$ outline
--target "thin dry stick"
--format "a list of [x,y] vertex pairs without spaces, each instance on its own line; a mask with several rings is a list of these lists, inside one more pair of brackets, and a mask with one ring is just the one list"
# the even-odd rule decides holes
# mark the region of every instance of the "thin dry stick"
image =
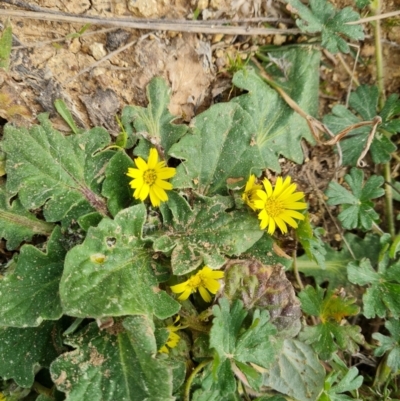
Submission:
[[74,76],[63,82],[63,85],[67,85],[80,76],[85,73],[91,70],[112,57],[117,54],[127,49],[133,45],[141,41],[152,34],[152,32],[149,33],[140,37],[139,39],[132,41],[125,45],[119,48],[105,56],[96,62],[90,65],[82,70],[77,74]]
[[110,25],[112,26],[136,29],[187,32],[195,33],[212,34],[216,33],[238,35],[259,35],[300,34],[300,29],[255,28],[247,26],[218,26],[206,23],[206,21],[197,21],[175,20],[172,22],[164,20],[141,19],[125,18],[120,17],[118,18],[112,17],[103,18],[95,16],[85,16],[67,15],[64,13],[55,14],[47,12],[37,12],[1,9],[2,16],[36,19],[41,20],[84,24],[88,23],[100,25]]
[[398,15],[400,15],[400,10],[398,10],[396,11],[390,12],[382,14],[376,15],[369,17],[361,19],[360,19],[356,21],[347,22],[346,24],[349,25],[355,25],[373,21],[377,21],[379,20],[397,16]]

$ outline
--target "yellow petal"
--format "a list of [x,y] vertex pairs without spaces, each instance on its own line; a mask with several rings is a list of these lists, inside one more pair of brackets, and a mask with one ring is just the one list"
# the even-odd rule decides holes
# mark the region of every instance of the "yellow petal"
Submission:
[[292,209],[297,210],[306,209],[307,207],[307,203],[301,202],[292,202],[294,203],[286,204],[285,203],[285,208],[288,209]]
[[144,184],[144,182],[142,178],[138,178],[136,179],[135,179],[131,181],[130,182],[130,187],[134,189],[137,188],[141,188]]
[[154,169],[156,166],[158,162],[158,153],[156,149],[155,148],[151,148],[150,151],[147,164],[149,169]]
[[134,159],[134,161],[139,170],[144,171],[148,170],[148,168],[147,163],[140,157],[138,157]]
[[187,281],[184,282],[176,285],[174,285],[169,288],[175,293],[181,293],[185,291],[188,287],[189,289]]
[[149,191],[150,189],[149,185],[145,184],[144,184],[141,189],[139,195],[139,199],[142,201],[144,201],[147,197],[149,195]]
[[265,198],[266,200],[268,196],[269,197],[271,197],[273,193],[272,185],[270,181],[266,178],[263,181],[263,183],[266,193],[267,196]]
[[279,228],[283,234],[286,234],[288,230],[286,225],[283,219],[279,217],[275,217],[274,220]]
[[188,288],[188,289],[185,290],[178,298],[178,300],[184,301],[188,299],[192,292],[192,290]]
[[275,233],[276,226],[275,222],[273,218],[270,218],[269,221],[268,230],[268,234],[273,235],[274,231]]
[[305,216],[302,214],[296,211],[292,210],[284,210],[286,211],[282,214],[292,217],[296,219],[303,220],[304,220]]
[[128,173],[126,175],[133,178],[139,178],[143,176],[143,172],[138,169],[134,168],[128,168]]
[[200,286],[199,289],[200,294],[204,301],[210,303],[212,299],[209,293],[204,287]]
[[157,186],[166,190],[170,190],[173,189],[173,185],[171,183],[164,181],[160,179],[157,179],[155,183],[155,186]]
[[157,177],[161,179],[168,179],[174,177],[176,173],[176,169],[175,168],[165,167],[157,171]]
[[204,285],[207,290],[213,294],[216,294],[218,291],[220,287],[220,283],[217,281],[213,279],[209,279],[204,281]]
[[159,198],[154,190],[154,186],[153,185],[150,189],[149,193],[150,195],[150,200],[153,207],[159,207],[161,203],[161,202],[160,198]]

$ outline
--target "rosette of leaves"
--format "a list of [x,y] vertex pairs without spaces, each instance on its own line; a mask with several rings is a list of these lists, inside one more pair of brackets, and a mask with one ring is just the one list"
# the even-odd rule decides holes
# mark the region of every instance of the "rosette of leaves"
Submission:
[[300,329],[300,321],[301,313],[299,300],[296,298],[293,286],[286,276],[284,268],[282,264],[269,265],[265,265],[254,259],[246,260],[232,260],[227,263],[225,267],[225,281],[224,296],[231,300],[240,299],[243,303],[246,309],[251,310],[254,308],[265,309],[269,311],[271,317],[271,321],[278,327],[280,331],[284,330],[291,333],[294,337]]

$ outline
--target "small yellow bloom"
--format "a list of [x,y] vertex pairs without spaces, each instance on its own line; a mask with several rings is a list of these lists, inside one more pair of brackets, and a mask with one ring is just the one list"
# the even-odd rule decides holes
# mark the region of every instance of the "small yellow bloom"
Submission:
[[178,315],[173,324],[167,326],[166,329],[168,330],[169,334],[167,341],[160,349],[159,352],[162,353],[169,353],[169,351],[168,347],[172,349],[176,347],[179,342],[180,338],[181,337],[177,334],[175,332],[181,329],[181,325],[175,326],[175,324],[179,321],[180,317]]
[[0,401],[6,401],[6,398],[4,394],[0,392]]
[[127,175],[130,177],[134,178],[130,183],[131,188],[135,189],[133,196],[136,199],[143,201],[150,195],[151,202],[154,207],[159,206],[161,202],[167,201],[168,197],[165,190],[170,190],[173,188],[172,184],[164,180],[171,178],[176,174],[176,169],[167,167],[164,161],[158,162],[158,154],[156,148],[151,148],[147,164],[141,157],[135,158],[134,162],[137,168],[129,168]]
[[193,293],[199,291],[202,298],[207,302],[211,302],[212,298],[211,298],[210,294],[216,294],[220,288],[220,284],[217,280],[224,277],[224,272],[220,271],[215,271],[207,266],[205,267],[192,276],[186,281],[177,285],[171,286],[171,289],[174,293],[181,294],[178,298],[180,300],[186,300]]
[[282,176],[278,178],[274,188],[268,179],[263,179],[263,184],[265,191],[261,190],[257,190],[257,195],[260,199],[254,201],[255,207],[261,210],[257,217],[261,220],[259,228],[264,229],[268,227],[268,234],[272,235],[275,231],[277,225],[284,235],[288,231],[287,224],[294,228],[298,227],[297,222],[293,219],[304,220],[305,216],[295,210],[307,209],[307,203],[298,201],[304,197],[304,192],[296,192],[296,184],[291,183],[291,179],[288,175],[283,182]]
[[250,176],[246,184],[245,189],[242,195],[243,200],[251,209],[255,211],[256,209],[254,205],[254,201],[260,199],[257,194],[257,190],[262,190],[262,185],[258,184],[256,184],[256,179],[255,175],[250,175]]

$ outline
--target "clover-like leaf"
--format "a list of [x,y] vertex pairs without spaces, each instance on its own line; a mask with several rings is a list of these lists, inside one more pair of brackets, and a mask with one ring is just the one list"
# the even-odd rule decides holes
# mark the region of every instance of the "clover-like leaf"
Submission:
[[235,300],[230,308],[229,301],[225,298],[221,298],[218,305],[213,306],[214,321],[210,334],[210,347],[215,349],[216,356],[214,359],[214,380],[219,380],[221,376],[225,377],[228,382],[232,382],[230,387],[235,387],[234,378],[234,373],[244,384],[249,385],[253,388],[257,388],[261,385],[262,379],[261,375],[250,364],[254,364],[262,368],[268,368],[273,361],[281,345],[279,340],[274,337],[276,333],[276,329],[269,321],[269,315],[267,311],[263,311],[255,310],[253,315],[251,324],[248,326],[244,325],[244,320],[248,313],[243,307],[243,303],[239,300]]
[[[386,133],[394,134],[400,131],[400,119],[393,119],[400,111],[400,103],[396,95],[390,96],[379,114],[378,113],[378,88],[374,86],[361,85],[350,95],[349,104],[356,114],[351,111],[342,105],[337,105],[333,107],[332,114],[325,116],[323,121],[331,130],[335,134],[352,125],[365,121],[371,121],[378,115],[382,118],[382,122],[379,126],[370,147],[371,156],[374,163],[387,163],[390,159],[390,154],[396,150],[396,145],[390,140],[390,136]],[[371,131],[372,126],[367,126],[351,130],[349,134],[340,143],[343,154],[343,164],[355,166],[366,145],[368,137]]]
[[319,400],[334,401],[350,401],[355,399],[342,393],[351,391],[356,390],[362,385],[363,381],[363,376],[360,376],[357,367],[353,367],[348,370],[344,376],[340,379],[341,372],[333,372],[326,378],[324,386],[324,390],[321,394]]
[[352,352],[357,352],[359,344],[365,342],[359,326],[342,325],[342,319],[347,316],[356,315],[359,311],[359,307],[355,305],[356,298],[344,298],[339,294],[329,290],[324,296],[324,290],[317,286],[315,290],[312,286],[307,286],[299,295],[303,311],[310,315],[319,317],[322,322],[314,326],[306,326],[301,334],[299,338],[307,344],[311,344],[323,359],[330,359],[332,355],[338,348]]
[[[288,106],[275,90],[270,87],[258,76],[254,70],[242,70],[235,74],[233,81],[235,85],[248,93],[233,99],[232,103],[238,103],[249,114],[253,123],[251,144],[257,151],[257,160],[261,160],[264,168],[269,168],[280,172],[279,158],[281,155],[300,164],[303,160],[303,151],[301,147],[301,139],[306,139],[310,144],[314,142],[306,121],[301,116]],[[301,108],[311,115],[316,115],[318,108],[318,80],[317,73],[320,63],[320,52],[306,48],[298,48],[283,51],[277,50],[267,53],[272,60],[282,66],[282,78],[275,78],[279,84]],[[255,164],[251,173],[256,174]]]
[[143,225],[146,218],[146,210],[144,205],[140,204],[123,210],[116,215],[114,220],[104,218],[96,228],[90,228],[83,244],[75,247],[67,253],[64,271],[60,285],[60,294],[64,312],[70,316],[84,317],[89,316],[98,318],[108,316],[115,316],[139,314],[154,315],[163,320],[179,311],[179,304],[158,287],[157,275],[157,263],[152,257],[150,241],[142,238]]
[[154,326],[152,320],[145,316],[133,316],[125,319],[123,323],[119,322],[113,327],[106,330],[100,331],[95,323],[92,323],[81,331],[76,337],[70,339],[66,342],[77,349],[73,351],[63,354],[51,364],[51,375],[58,389],[68,394],[67,399],[78,401],[97,400],[112,401],[116,400],[133,401],[171,401],[175,399],[172,395],[172,370],[161,360],[156,357],[157,349],[154,333]]
[[316,400],[323,387],[325,375],[325,371],[313,349],[308,345],[299,341],[290,339],[286,339],[280,352],[275,362],[270,369],[263,373],[263,385],[271,388],[281,393],[286,394],[299,401],[305,401]]
[[35,327],[40,325],[43,320],[57,320],[63,315],[59,295],[59,285],[62,273],[66,251],[60,241],[62,237],[60,227],[56,226],[48,242],[46,254],[31,245],[23,245],[15,269],[0,279],[0,326],[24,327],[31,326]]
[[10,203],[11,196],[8,196],[4,184],[0,184],[0,238],[3,238],[7,240],[7,249],[12,250],[18,247],[22,241],[30,241],[35,234],[48,235],[52,232],[54,225],[40,220],[33,214],[29,212],[23,207],[18,199],[17,199]]
[[364,259],[359,262],[350,262],[347,268],[349,281],[362,286],[369,285],[363,296],[363,314],[369,319],[376,317],[374,316],[385,317],[390,312],[394,318],[400,318],[400,260],[388,267],[381,264],[378,272],[373,268],[369,259]]
[[384,181],[383,176],[372,176],[363,184],[364,173],[361,169],[352,168],[349,175],[345,175],[345,180],[348,184],[352,192],[350,192],[336,182],[331,182],[326,193],[329,198],[327,202],[330,205],[342,205],[342,210],[338,217],[341,222],[343,227],[347,229],[361,228],[365,230],[370,230],[373,223],[378,220],[379,216],[373,209],[374,204],[371,200],[383,195],[384,191],[381,187]]
[[42,323],[39,327],[31,328],[22,328],[0,327],[0,375],[4,380],[13,379],[19,386],[26,387],[31,387],[38,367],[49,367],[50,363],[56,358],[61,351],[61,345],[59,339],[61,329],[57,322],[51,322],[47,321]]
[[128,168],[134,167],[134,161],[123,151],[119,151],[112,157],[107,165],[105,172],[105,179],[102,188],[102,195],[107,198],[107,205],[110,213],[114,216],[123,209],[131,205],[133,198],[133,192],[129,184],[131,178],[126,175]]
[[361,16],[350,7],[346,7],[340,10],[336,10],[334,6],[326,0],[309,0],[310,9],[303,4],[300,0],[284,0],[293,7],[292,12],[299,15],[301,19],[296,20],[297,26],[304,32],[314,33],[321,32],[322,38],[322,46],[332,53],[336,53],[340,51],[344,53],[349,53],[349,47],[342,35],[355,40],[364,40],[363,28],[359,25],[349,25],[346,23],[357,21]]
[[174,274],[181,275],[191,272],[201,265],[207,265],[214,269],[220,268],[225,262],[224,255],[232,256],[239,255],[244,252],[260,239],[264,232],[259,229],[257,217],[247,211],[238,211],[226,212],[227,204],[224,198],[198,198],[195,202],[192,210],[183,198],[172,192],[169,197],[168,204],[174,218],[168,232],[154,241],[154,250],[167,253],[172,251],[171,258],[171,263]]
[[[354,256],[358,261],[365,257],[369,258],[373,263],[377,263],[380,249],[379,239],[379,235],[368,233],[363,239],[351,233],[345,233],[345,241],[342,245],[341,250],[332,249],[329,245],[325,244],[326,255],[325,256],[325,269],[321,269],[317,262],[310,260],[305,254],[296,260],[298,270],[307,276],[312,276],[315,280],[316,284],[320,285],[328,283],[328,290],[335,289],[342,287],[348,287],[350,284],[347,277],[347,266],[349,262],[354,261]],[[350,246],[350,252],[348,248]]]
[[374,350],[374,355],[378,357],[382,357],[387,352],[387,357],[386,364],[391,368],[394,373],[400,369],[400,322],[394,319],[390,319],[385,322],[385,327],[391,335],[387,336],[380,333],[373,333],[372,336],[380,345]]
[[[173,144],[177,142],[187,131],[187,125],[171,124],[177,117],[172,115],[168,110],[170,98],[170,89],[164,79],[160,77],[156,77],[151,80],[146,89],[147,96],[149,103],[146,108],[138,106],[127,106],[123,109],[122,116],[122,122],[128,135],[132,136],[136,132],[144,133],[144,135],[149,142],[160,145],[167,153]],[[147,156],[149,151],[149,143],[142,141],[139,149],[135,149],[135,153],[141,156]]]
[[53,222],[65,219],[76,219],[85,213],[97,211],[106,216],[107,212],[105,201],[99,194],[104,167],[114,152],[101,150],[110,143],[110,136],[103,128],[95,128],[81,135],[72,135],[66,137],[52,127],[47,115],[43,114],[38,116],[41,126],[31,126],[29,131],[24,128],[17,128],[9,124],[4,129],[3,149],[6,153],[7,191],[11,194],[18,194],[21,202],[25,209],[34,209],[44,206],[43,211],[46,220]]

